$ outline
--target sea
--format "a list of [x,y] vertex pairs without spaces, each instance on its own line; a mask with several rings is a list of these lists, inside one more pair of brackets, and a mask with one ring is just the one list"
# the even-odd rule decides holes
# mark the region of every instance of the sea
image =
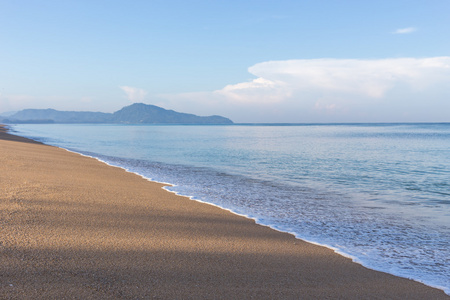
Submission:
[[171,184],[165,189],[178,194],[188,196],[193,200],[209,203],[256,220],[260,224],[293,234],[300,239],[325,246],[369,268],[412,279],[443,290],[450,295],[450,123],[402,124],[245,124],[223,125],[125,125],[23,124],[11,126],[14,133],[98,159],[110,165],[121,167],[151,180]]

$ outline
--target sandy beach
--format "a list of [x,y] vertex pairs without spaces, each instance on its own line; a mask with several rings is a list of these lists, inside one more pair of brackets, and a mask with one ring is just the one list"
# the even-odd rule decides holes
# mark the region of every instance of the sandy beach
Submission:
[[231,213],[214,206],[197,202],[162,190],[163,184],[152,182],[122,169],[109,166],[96,160],[9,134],[0,126],[0,228],[1,232],[0,249],[0,299],[323,299],[450,299],[444,292],[417,282],[366,268],[325,248],[302,241],[289,234],[258,225],[252,220]]

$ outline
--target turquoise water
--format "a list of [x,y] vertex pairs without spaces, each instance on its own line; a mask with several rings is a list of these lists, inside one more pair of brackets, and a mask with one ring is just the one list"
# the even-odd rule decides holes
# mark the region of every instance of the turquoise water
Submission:
[[242,125],[216,126],[124,125],[16,125],[12,128],[19,134],[90,156],[139,174],[156,181],[171,183],[169,190],[226,208],[279,230],[294,233],[298,238],[328,246],[370,268],[417,280],[450,292],[450,124],[359,124],[337,125]]

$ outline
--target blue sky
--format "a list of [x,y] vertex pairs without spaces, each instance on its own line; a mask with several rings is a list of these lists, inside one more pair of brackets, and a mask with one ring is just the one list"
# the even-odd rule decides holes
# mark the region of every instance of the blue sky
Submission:
[[448,16],[450,1],[284,1],[149,1],[84,1],[42,0],[38,1],[0,0],[0,112],[30,108],[53,108],[61,110],[87,110],[112,112],[134,102],[154,104],[169,109],[202,115],[221,114],[239,122],[450,122],[450,22]]

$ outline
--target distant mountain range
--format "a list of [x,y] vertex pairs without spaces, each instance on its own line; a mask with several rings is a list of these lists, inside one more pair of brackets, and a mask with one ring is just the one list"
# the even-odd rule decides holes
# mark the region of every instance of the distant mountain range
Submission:
[[172,110],[168,110],[154,105],[149,105],[141,103],[136,103],[125,107],[113,113],[91,112],[69,111],[60,111],[52,109],[27,109],[19,111],[11,115],[0,117],[0,122],[5,123],[88,123],[145,124],[230,124],[234,123],[230,119],[220,116],[198,116],[193,114],[181,113]]

